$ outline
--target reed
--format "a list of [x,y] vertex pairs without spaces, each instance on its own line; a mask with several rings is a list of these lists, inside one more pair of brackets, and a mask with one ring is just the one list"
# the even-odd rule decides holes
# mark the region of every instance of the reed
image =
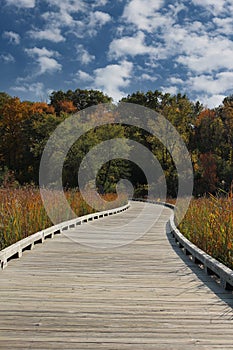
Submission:
[[232,188],[229,194],[215,196],[211,195],[207,197],[198,199],[193,199],[187,212],[179,227],[180,231],[191,241],[210,255],[229,267],[233,269],[233,199]]
[[[41,198],[39,189],[31,186],[27,186],[22,188],[0,188],[0,250],[36,232],[53,225],[46,212]],[[86,203],[79,192],[74,190],[70,190],[65,192],[66,197],[76,216],[81,216],[93,212],[94,202],[95,199],[93,197],[93,207]],[[117,206],[120,206],[126,203],[126,197],[120,196],[116,199],[116,194],[107,194],[102,197],[106,201],[101,210],[110,209]],[[56,193],[51,193],[53,200],[53,205],[59,218],[63,217],[63,221],[70,218],[62,216],[60,217],[59,204],[56,200]]]

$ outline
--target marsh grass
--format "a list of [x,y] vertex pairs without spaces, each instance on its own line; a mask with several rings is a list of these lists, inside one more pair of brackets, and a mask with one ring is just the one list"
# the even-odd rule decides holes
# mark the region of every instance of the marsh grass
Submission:
[[[41,198],[39,189],[31,186],[20,188],[0,188],[0,250],[36,232],[53,225],[46,212]],[[76,215],[81,216],[90,213],[94,211],[92,207],[86,204],[79,192],[71,190],[65,193],[67,199]],[[103,197],[107,204],[100,209],[111,209],[111,208],[122,205],[126,203],[126,197],[121,196],[116,200],[116,194],[105,194]],[[56,211],[58,218],[60,214],[59,209],[59,203],[56,202],[56,193],[54,193],[53,207],[56,207]],[[63,217],[62,221],[69,218]]]
[[216,259],[233,269],[233,199],[232,188],[229,194],[222,194],[217,196],[209,195],[208,197],[197,199],[193,199],[187,212],[179,227],[180,230],[186,237],[200,248]]

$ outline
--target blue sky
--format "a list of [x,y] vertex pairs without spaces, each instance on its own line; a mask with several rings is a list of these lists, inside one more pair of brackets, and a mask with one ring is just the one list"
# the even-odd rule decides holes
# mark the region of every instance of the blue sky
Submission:
[[117,101],[128,94],[137,91],[159,90],[173,94],[185,92],[192,101],[199,100],[208,107],[218,106],[224,97],[233,93],[233,17],[233,0],[113,0],[1,0],[0,19],[0,40],[1,46],[0,57],[1,77],[0,90],[27,100],[42,101],[47,100],[52,90],[64,90],[80,88],[98,89],[106,93]]

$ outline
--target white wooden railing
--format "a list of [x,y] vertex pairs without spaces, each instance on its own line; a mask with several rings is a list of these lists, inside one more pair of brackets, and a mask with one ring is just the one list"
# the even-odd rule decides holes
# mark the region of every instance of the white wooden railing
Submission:
[[[167,224],[167,229],[173,236],[178,246],[181,248],[185,255],[189,256],[195,264],[199,265],[203,270],[204,268],[205,273],[211,276],[216,276],[215,280],[220,282],[221,287],[227,290],[233,290],[233,271],[222,263],[215,259],[191,242],[186,238],[184,236],[178,229],[175,224],[175,216],[174,212],[173,212]],[[169,203],[164,203],[150,200],[140,199],[142,198],[134,200],[152,203],[166,206],[174,210],[175,206]]]
[[32,250],[35,244],[40,243],[44,243],[45,240],[49,238],[53,238],[55,234],[60,234],[64,231],[75,228],[79,225],[98,219],[108,216],[123,212],[129,208],[130,204],[129,203],[125,205],[118,208],[103,211],[90,214],[83,216],[64,222],[58,224],[48,228],[40,231],[25,238],[0,251],[0,271],[4,269],[7,265],[9,260],[16,258],[20,258],[25,250]]
[[[9,260],[15,258],[20,258],[25,250],[29,250],[33,249],[35,244],[42,243],[49,238],[53,238],[55,234],[60,234],[64,231],[77,227],[79,225],[114,214],[120,213],[126,210],[130,207],[130,201],[129,203],[121,207],[90,214],[61,223],[40,231],[27,237],[0,251],[0,271],[4,269],[7,265]],[[194,263],[203,268],[208,275],[216,276],[220,282],[220,285],[225,289],[233,290],[233,271],[229,268],[209,255],[185,238],[175,225],[175,216],[173,212],[167,224],[167,229],[173,236],[178,246],[183,250],[184,254],[190,257]],[[142,199],[133,199],[133,201],[142,201],[166,206],[174,210],[174,206],[171,204]]]

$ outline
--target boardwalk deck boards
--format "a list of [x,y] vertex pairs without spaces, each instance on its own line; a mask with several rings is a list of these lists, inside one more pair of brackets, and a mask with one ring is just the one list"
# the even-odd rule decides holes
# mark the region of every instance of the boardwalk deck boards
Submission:
[[[129,244],[112,249],[100,249],[76,243],[72,239],[76,237],[88,239],[91,245],[97,239],[92,227],[109,227],[117,235],[119,222],[124,225],[139,213],[144,203],[133,202],[131,208],[124,212],[83,225],[63,235],[58,236],[42,245],[37,245],[33,251],[26,251],[21,259],[10,261],[8,266],[0,275],[0,349],[57,349],[128,350],[233,349],[233,296],[221,289],[215,282],[188,259],[179,249],[172,238],[166,234],[165,225],[171,213],[170,209],[164,208],[161,216],[145,235]],[[125,233],[126,239],[134,237],[134,227],[137,223],[132,221]],[[148,214],[157,215],[159,205],[146,204]],[[108,243],[108,236],[100,230],[98,239]],[[142,230],[147,218],[146,214],[141,223]]]

